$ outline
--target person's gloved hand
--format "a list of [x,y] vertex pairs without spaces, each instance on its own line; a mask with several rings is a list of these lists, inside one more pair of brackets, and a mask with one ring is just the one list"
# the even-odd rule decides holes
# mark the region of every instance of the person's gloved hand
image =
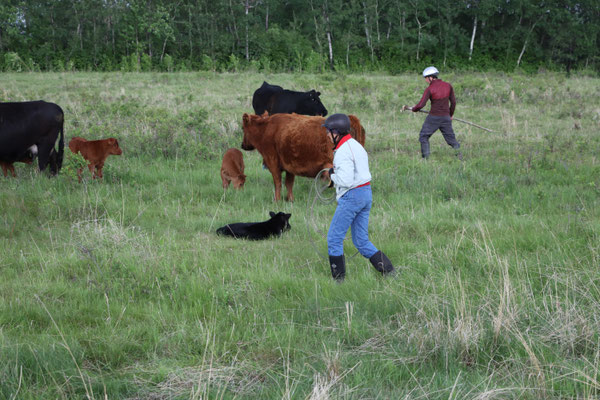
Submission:
[[332,188],[334,185],[334,183],[332,179],[331,180],[331,176],[334,172],[334,169],[332,168],[331,167],[328,171],[329,177],[330,177],[330,181],[327,187],[330,188]]

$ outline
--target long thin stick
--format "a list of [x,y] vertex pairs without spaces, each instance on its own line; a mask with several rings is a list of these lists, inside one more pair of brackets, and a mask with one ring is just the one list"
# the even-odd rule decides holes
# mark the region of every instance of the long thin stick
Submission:
[[[490,132],[494,133],[496,132],[492,130],[476,124],[456,117],[453,117],[453,121],[454,120],[468,124],[484,130]],[[418,110],[418,112],[429,114],[429,111],[424,110],[420,109],[422,110]],[[412,110],[412,107],[407,107],[404,109],[408,110]]]

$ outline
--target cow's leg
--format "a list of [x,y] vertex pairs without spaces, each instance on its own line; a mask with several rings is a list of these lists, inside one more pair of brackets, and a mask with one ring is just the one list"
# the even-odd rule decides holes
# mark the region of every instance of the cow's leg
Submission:
[[281,187],[282,181],[281,172],[282,171],[277,168],[273,168],[269,167],[269,169],[272,175],[274,183],[275,189],[275,201],[279,201],[281,198]]
[[92,179],[95,179],[95,164],[91,163],[89,165],[88,163],[88,168],[92,176]]
[[1,169],[2,167],[4,177],[7,177],[7,167],[4,163],[0,163]]
[[230,182],[223,171],[221,173],[222,183],[223,189],[227,189],[230,183]]
[[97,172],[97,176],[101,179],[103,179],[103,171],[104,161],[102,161],[102,162],[96,165]]
[[13,164],[9,164],[8,167],[9,170],[14,178],[16,178],[16,176],[15,169]]
[[287,200],[291,202],[295,201],[294,200],[293,193],[293,190],[292,192],[295,176],[295,175],[291,173],[286,171],[286,177],[285,184],[287,191]]
[[[58,131],[52,128],[48,128],[42,136],[41,142],[36,143],[38,151],[38,162],[39,170],[42,171],[47,167],[49,163],[56,164],[57,160],[57,155],[55,149],[54,149],[57,137],[58,137]],[[56,165],[52,166],[51,164],[51,174],[57,174],[58,170]]]
[[103,179],[103,174],[102,172],[104,164],[104,161],[99,162],[101,163],[96,164],[96,176],[100,178],[101,179]]
[[77,171],[77,174],[79,182],[81,183],[82,179],[82,174],[83,168],[79,168]]
[[41,142],[43,143],[38,144],[38,162],[39,170],[42,171],[46,168],[49,162],[50,158],[50,153],[52,149],[53,151],[53,143]]

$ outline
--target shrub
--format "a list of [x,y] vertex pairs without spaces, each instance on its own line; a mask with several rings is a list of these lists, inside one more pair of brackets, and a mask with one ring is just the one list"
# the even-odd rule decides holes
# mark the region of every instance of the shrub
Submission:
[[[75,154],[69,150],[65,148],[63,165],[61,171],[61,175],[67,176],[69,179],[78,180],[78,170],[82,170],[84,172],[87,168],[87,161],[79,154]],[[85,176],[84,173],[82,173],[82,176]]]
[[141,70],[145,72],[153,70],[152,69],[152,61],[151,57],[148,54],[144,53],[140,56],[140,64]]
[[173,72],[174,68],[174,63],[173,59],[169,54],[165,54],[162,61],[161,65],[161,69],[164,71]]
[[208,71],[215,71],[216,65],[215,61],[209,56],[205,54],[201,56],[201,64],[200,68],[203,70]]

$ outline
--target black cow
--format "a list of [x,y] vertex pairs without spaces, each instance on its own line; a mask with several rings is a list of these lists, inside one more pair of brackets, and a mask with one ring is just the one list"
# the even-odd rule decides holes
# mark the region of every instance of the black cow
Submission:
[[290,214],[279,212],[276,215],[274,212],[270,212],[271,219],[263,222],[249,223],[236,223],[228,224],[216,230],[216,233],[220,235],[231,236],[235,238],[244,238],[252,240],[259,240],[266,239],[272,236],[280,236],[285,231],[289,230],[291,227],[289,223]]
[[[0,161],[6,163],[12,163],[26,158],[30,148],[35,145],[38,151],[38,164],[41,172],[49,165],[51,174],[55,175],[61,170],[64,151],[64,136],[63,132],[64,118],[63,110],[57,104],[40,101],[31,101],[33,102],[0,103]],[[58,150],[55,149],[55,143],[60,134]]]
[[320,93],[313,90],[306,92],[300,92],[288,90],[276,85],[271,85],[264,81],[261,87],[254,92],[252,103],[255,113],[261,116],[266,110],[269,114],[284,113],[294,113],[314,116],[316,115],[327,116],[327,110],[320,100]]

